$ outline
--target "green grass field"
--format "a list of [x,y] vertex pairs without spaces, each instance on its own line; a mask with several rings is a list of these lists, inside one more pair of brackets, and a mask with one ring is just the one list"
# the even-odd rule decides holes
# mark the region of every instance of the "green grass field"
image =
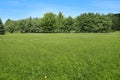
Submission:
[[45,33],[37,34],[22,34],[18,33],[8,34],[4,35],[0,35],[0,80],[120,80],[120,33],[96,33],[98,34],[90,33],[71,33],[67,34],[63,33],[59,33],[43,34]]

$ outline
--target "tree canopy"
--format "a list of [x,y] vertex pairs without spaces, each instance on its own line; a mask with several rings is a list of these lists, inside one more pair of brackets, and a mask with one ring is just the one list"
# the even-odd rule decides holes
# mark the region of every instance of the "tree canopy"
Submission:
[[[16,31],[24,33],[38,33],[42,32],[46,33],[61,32],[67,32],[65,33],[72,32],[95,32],[95,33],[99,32],[103,32],[118,31],[120,30],[120,14],[105,14],[107,15],[96,13],[84,13],[78,16],[75,17],[77,18],[73,18],[70,16],[66,17],[61,13],[63,12],[59,12],[58,14],[51,13],[53,12],[48,12],[47,14],[46,12],[42,18],[34,18],[30,17],[25,19],[17,20],[13,20],[9,19],[5,22],[4,27],[5,25],[5,30],[11,33],[15,32]],[[0,20],[0,31],[4,33],[4,29],[1,19]]]
[[76,32],[106,32],[111,30],[112,25],[112,21],[110,17],[106,15],[102,15],[95,13],[97,14],[89,13],[85,13],[83,14],[82,14],[76,18],[76,25],[77,29],[76,27]]

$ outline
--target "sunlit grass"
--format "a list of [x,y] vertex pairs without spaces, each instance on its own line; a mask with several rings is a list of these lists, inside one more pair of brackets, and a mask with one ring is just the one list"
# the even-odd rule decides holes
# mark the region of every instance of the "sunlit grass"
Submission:
[[115,33],[100,33],[96,34],[92,33],[82,33],[78,34],[74,33],[67,34],[61,33],[57,34],[59,33],[43,34],[45,33],[39,34],[20,34],[20,33],[1,35],[0,38],[0,80],[119,80],[120,78],[120,36],[119,32]]

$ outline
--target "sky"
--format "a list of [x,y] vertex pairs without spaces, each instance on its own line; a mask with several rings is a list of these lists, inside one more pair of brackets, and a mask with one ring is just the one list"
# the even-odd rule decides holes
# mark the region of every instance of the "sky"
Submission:
[[27,18],[31,16],[32,17],[37,17],[41,18],[44,14],[45,13],[50,12],[54,12],[52,13],[58,14],[59,11],[61,11],[65,17],[70,16],[75,17],[81,14],[81,13],[85,13],[86,11],[86,13],[90,12],[97,13],[105,14],[110,13],[120,13],[120,0],[1,0],[0,3],[0,17],[3,21],[4,22],[8,19],[16,20],[21,19]]

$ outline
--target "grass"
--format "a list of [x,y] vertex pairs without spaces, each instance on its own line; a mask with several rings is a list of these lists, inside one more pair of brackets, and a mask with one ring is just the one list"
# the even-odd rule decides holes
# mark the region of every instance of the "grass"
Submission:
[[120,78],[120,33],[100,33],[96,34],[92,33],[82,33],[78,34],[74,33],[64,34],[65,33],[53,34],[54,33],[48,34],[26,34],[14,33],[12,34],[0,35],[0,80],[119,80]]

